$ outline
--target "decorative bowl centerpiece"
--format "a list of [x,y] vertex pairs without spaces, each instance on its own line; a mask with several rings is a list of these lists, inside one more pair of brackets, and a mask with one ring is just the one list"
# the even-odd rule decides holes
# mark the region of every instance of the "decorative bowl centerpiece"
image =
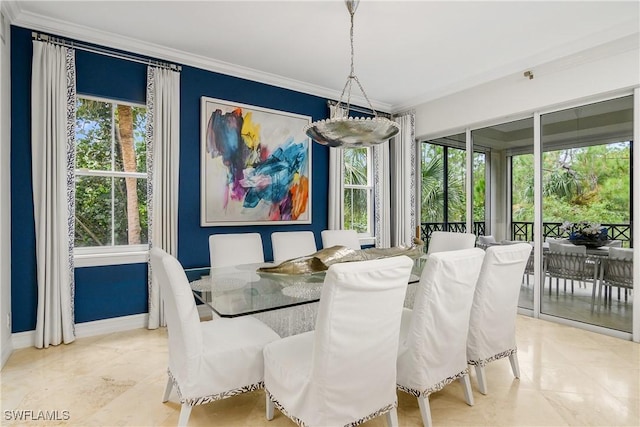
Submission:
[[577,223],[573,223],[566,221],[561,225],[560,229],[569,233],[568,240],[575,245],[583,245],[589,247],[598,247],[606,245],[610,242],[608,235],[608,229],[598,223],[583,221]]

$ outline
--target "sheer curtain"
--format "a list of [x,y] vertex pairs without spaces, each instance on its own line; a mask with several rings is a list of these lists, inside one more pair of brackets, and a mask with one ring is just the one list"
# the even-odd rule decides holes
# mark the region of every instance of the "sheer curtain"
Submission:
[[[149,224],[149,246],[160,248],[173,256],[177,256],[178,219],[179,136],[180,89],[180,72],[154,67],[148,67],[147,78],[147,153]],[[165,325],[164,312],[159,285],[154,278],[149,263],[149,329],[154,329]]]
[[[328,229],[332,230],[337,229],[342,229],[343,225],[342,220],[344,208],[344,191],[343,187],[344,179],[344,152],[342,148],[329,147],[329,183],[328,206]],[[333,118],[344,114],[344,109],[338,107],[334,105],[330,105],[330,117]]]
[[66,344],[75,341],[74,314],[74,270],[73,259],[74,233],[75,117],[75,50],[33,40],[32,88],[32,123],[31,127],[32,143],[32,169],[38,293],[37,314],[34,345],[38,348],[47,348],[51,345]]
[[395,118],[400,127],[400,132],[394,137],[391,147],[391,185],[393,190],[391,194],[391,219],[392,225],[391,240],[392,246],[407,246],[412,244],[416,226],[416,155],[415,130],[415,113],[411,111]]
[[391,247],[390,227],[391,229],[390,200],[389,157],[389,140],[374,146],[373,150],[374,176],[374,194],[375,226],[375,246],[379,248],[386,248]]

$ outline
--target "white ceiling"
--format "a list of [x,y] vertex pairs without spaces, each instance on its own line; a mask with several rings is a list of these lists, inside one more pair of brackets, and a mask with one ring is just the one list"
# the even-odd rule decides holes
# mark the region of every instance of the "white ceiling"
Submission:
[[[640,1],[392,1],[362,0],[355,16],[355,71],[377,110],[396,111],[508,75],[530,69],[542,64],[621,39],[638,38],[640,26]],[[342,0],[307,1],[9,1],[13,24],[151,55],[163,59],[248,78],[323,96],[338,98],[349,71],[349,15]]]

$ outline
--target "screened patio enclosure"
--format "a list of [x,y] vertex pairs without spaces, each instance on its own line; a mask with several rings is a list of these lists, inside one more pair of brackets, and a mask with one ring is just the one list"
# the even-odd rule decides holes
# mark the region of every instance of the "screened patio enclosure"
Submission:
[[[546,112],[422,141],[420,145],[422,186],[420,195],[421,235],[427,246],[431,232],[441,230],[493,236],[498,243],[507,244],[513,241],[527,241],[533,245],[532,257],[522,282],[519,306],[522,312],[541,317],[548,316],[563,322],[579,323],[588,328],[629,338],[634,330],[633,304],[638,300],[632,261],[627,262],[626,274],[631,276],[625,284],[606,280],[615,262],[608,263],[608,246],[623,247],[635,261],[633,230],[633,183],[634,95],[629,95]],[[581,246],[567,240],[580,221],[601,225],[606,243],[602,249],[565,247]],[[567,258],[578,265],[582,275],[563,268],[561,274],[555,274],[556,250],[588,251],[576,262],[577,255]],[[556,247],[554,239],[561,239],[564,246]],[[636,335],[640,332],[636,322]]]

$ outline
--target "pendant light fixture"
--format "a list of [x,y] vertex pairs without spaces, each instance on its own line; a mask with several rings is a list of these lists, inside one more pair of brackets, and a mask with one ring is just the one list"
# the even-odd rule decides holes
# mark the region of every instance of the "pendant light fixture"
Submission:
[[[320,144],[335,147],[363,147],[375,145],[384,142],[399,133],[399,125],[389,119],[378,116],[354,71],[354,16],[360,0],[344,0],[349,13],[351,25],[350,30],[351,63],[350,72],[337,105],[338,116],[314,122],[304,127],[305,134]],[[359,117],[355,118],[349,116],[349,111],[351,104],[351,95],[352,85],[354,80],[364,96],[374,117],[370,118]],[[342,101],[346,92],[347,96],[346,103]]]

